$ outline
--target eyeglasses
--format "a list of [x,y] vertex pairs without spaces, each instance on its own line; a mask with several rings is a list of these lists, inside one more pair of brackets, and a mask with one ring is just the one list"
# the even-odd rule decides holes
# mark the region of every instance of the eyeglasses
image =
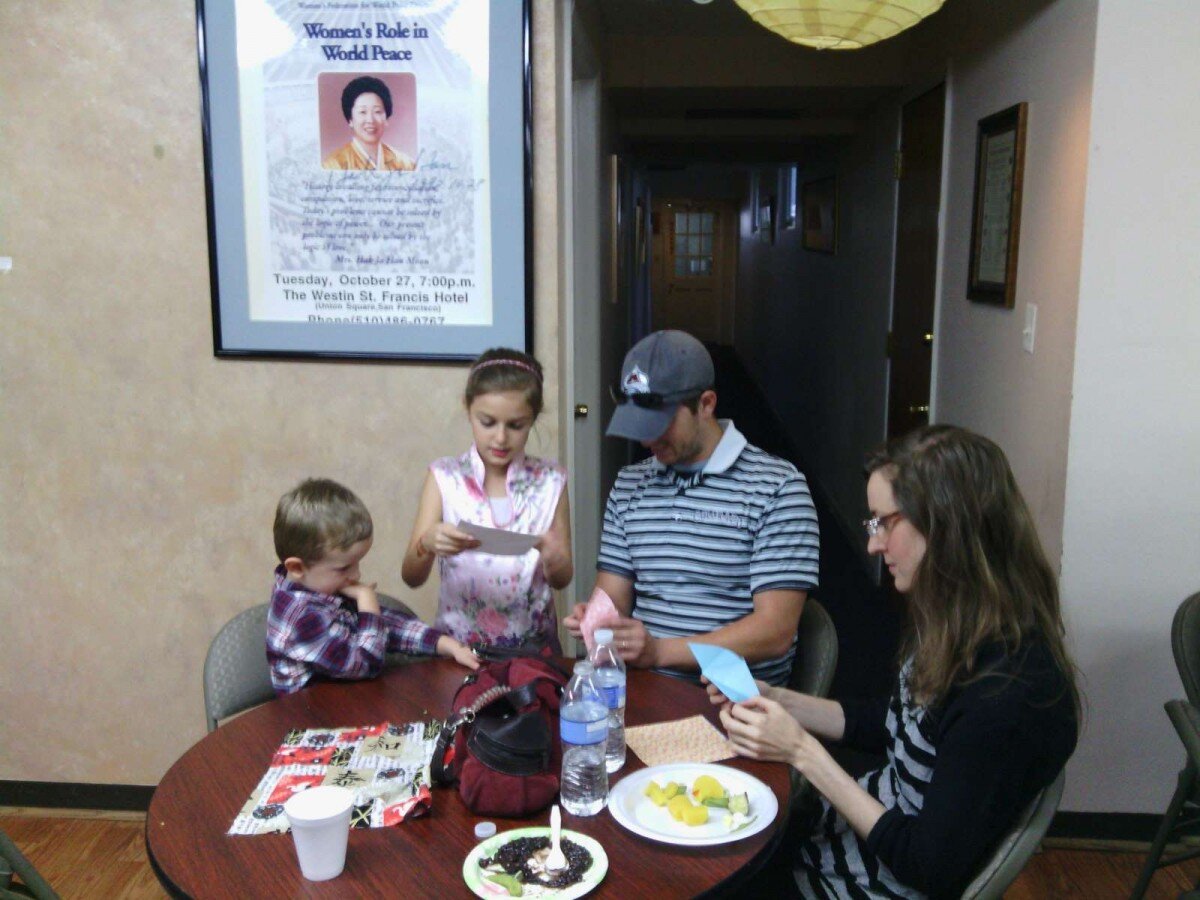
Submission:
[[660,409],[668,405],[677,404],[700,395],[704,389],[694,388],[665,394],[656,392],[643,392],[627,393],[618,386],[609,385],[609,392],[614,402],[618,405],[630,402],[639,407],[647,409]]
[[885,535],[889,533],[895,522],[899,519],[903,518],[903,513],[898,510],[882,516],[877,516],[864,520],[862,523],[869,537],[874,537],[879,536],[882,531]]

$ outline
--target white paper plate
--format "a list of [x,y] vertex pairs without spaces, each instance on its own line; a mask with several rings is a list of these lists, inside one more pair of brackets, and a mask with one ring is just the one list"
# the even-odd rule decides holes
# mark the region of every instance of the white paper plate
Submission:
[[[762,831],[773,823],[778,811],[778,801],[773,791],[759,779],[739,770],[719,765],[682,763],[656,766],[637,771],[621,779],[610,791],[608,808],[616,821],[628,830],[652,840],[684,846],[707,846],[738,841]],[[704,773],[714,777],[731,793],[748,793],[752,822],[731,833],[723,823],[725,811],[718,808],[710,809],[710,821],[704,825],[689,826],[672,818],[666,807],[657,807],[643,792],[652,779],[663,786],[670,781],[684,783],[690,788],[695,779]]]
[[[486,874],[479,866],[479,860],[493,855],[501,846],[516,838],[548,836],[551,830],[544,825],[511,830],[498,834],[479,843],[468,855],[463,864],[463,877],[468,887],[479,897],[489,900],[502,900],[508,896],[507,891],[495,884],[484,879]],[[573,900],[590,892],[601,882],[607,873],[608,858],[601,845],[591,837],[564,828],[561,833],[563,838],[567,838],[588,850],[593,860],[591,867],[584,873],[582,881],[565,888],[553,888],[536,885],[526,885],[523,896],[553,898],[557,900]]]

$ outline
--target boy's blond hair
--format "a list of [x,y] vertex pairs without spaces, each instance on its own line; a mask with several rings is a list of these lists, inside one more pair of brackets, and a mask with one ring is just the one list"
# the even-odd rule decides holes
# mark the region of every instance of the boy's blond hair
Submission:
[[309,478],[282,496],[277,506],[273,530],[276,553],[281,562],[294,557],[306,563],[317,562],[333,550],[343,550],[373,536],[372,518],[362,502],[351,490],[329,479]]

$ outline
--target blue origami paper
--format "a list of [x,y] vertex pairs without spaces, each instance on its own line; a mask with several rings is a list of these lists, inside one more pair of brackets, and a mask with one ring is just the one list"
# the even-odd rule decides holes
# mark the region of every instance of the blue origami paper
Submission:
[[688,646],[701,668],[701,673],[728,698],[734,702],[742,702],[760,693],[744,658],[732,651],[720,646],[689,642]]

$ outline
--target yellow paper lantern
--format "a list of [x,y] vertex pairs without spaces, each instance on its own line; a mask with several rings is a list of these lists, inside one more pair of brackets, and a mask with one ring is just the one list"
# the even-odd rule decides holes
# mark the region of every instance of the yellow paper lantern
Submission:
[[941,8],[945,0],[734,0],[737,4],[760,25],[792,42],[819,49],[858,49],[891,37],[911,27]]

